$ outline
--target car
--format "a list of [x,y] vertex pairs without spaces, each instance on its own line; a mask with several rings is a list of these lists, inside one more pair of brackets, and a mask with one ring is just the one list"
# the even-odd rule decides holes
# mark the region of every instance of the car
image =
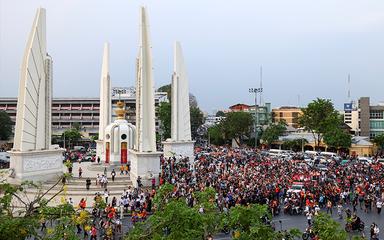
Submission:
[[11,162],[10,161],[10,157],[9,153],[5,152],[0,152],[0,162],[7,163]]
[[318,170],[323,171],[328,171],[328,169],[326,165],[322,164],[317,164],[316,167]]
[[372,159],[367,157],[358,157],[358,159],[357,159],[359,162],[367,165],[372,164]]
[[301,191],[305,191],[305,188],[303,183],[299,182],[294,182],[291,187],[292,188],[288,189],[287,193],[300,193]]
[[377,159],[377,162],[383,165],[384,165],[384,158],[379,158],[381,159]]

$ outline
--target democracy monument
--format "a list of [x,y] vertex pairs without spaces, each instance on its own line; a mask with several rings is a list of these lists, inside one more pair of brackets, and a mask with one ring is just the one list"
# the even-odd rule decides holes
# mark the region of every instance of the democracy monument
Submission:
[[[126,109],[123,103],[118,101],[116,111],[117,119],[112,123],[111,118],[112,113],[111,100],[111,82],[109,70],[109,43],[105,43],[104,47],[100,85],[100,101],[99,136],[97,141],[96,154],[104,166],[118,166],[130,162],[131,167],[130,175],[133,185],[137,185],[138,177],[144,186],[149,186],[155,177],[157,185],[160,171],[160,155],[189,157],[192,162],[194,157],[194,142],[191,138],[188,80],[180,43],[175,42],[174,59],[174,68],[172,76],[172,83],[171,138],[163,142],[164,148],[164,153],[157,150],[156,143],[154,87],[151,46],[147,13],[145,7],[140,8],[140,30],[139,53],[137,58],[136,81],[136,125],[129,123],[125,118]],[[53,75],[52,70],[52,58],[46,53],[46,30],[45,9],[39,8],[37,12],[27,44],[21,68],[17,112],[16,129],[14,139],[14,148],[10,151],[11,159],[11,178],[16,181],[31,180],[46,181],[60,176],[63,172],[63,149],[51,145],[51,115]]]

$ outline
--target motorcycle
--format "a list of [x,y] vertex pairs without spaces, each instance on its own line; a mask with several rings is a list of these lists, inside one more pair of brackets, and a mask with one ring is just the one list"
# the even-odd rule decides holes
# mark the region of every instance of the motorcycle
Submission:
[[363,221],[360,221],[359,225],[357,226],[353,226],[355,225],[351,222],[346,223],[345,227],[345,231],[347,232],[356,231],[356,230],[360,232],[364,231],[365,225]]

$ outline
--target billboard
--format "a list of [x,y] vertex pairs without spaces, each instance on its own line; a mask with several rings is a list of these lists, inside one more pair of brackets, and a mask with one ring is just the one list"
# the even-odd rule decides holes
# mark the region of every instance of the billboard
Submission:
[[344,111],[352,111],[352,105],[354,104],[350,103],[344,103]]

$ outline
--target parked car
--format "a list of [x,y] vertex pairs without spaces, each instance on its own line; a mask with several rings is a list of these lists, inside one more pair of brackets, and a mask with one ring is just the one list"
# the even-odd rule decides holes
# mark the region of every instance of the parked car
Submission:
[[305,191],[305,188],[303,183],[299,182],[294,182],[290,188],[288,189],[287,193],[300,193],[301,191]]
[[368,165],[372,163],[372,159],[367,157],[358,157],[358,161],[361,163]]

